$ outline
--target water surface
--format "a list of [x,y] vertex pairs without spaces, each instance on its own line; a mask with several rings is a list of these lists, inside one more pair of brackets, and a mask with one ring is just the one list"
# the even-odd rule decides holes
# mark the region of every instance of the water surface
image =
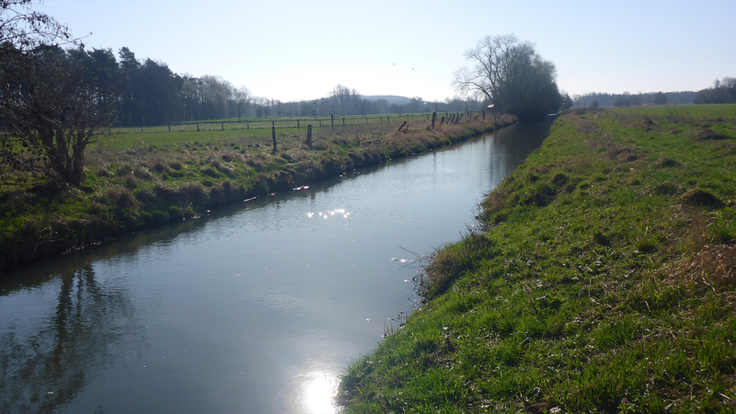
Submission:
[[72,255],[41,262],[8,275],[0,287],[0,412],[107,413],[333,413],[332,396],[343,367],[374,348],[399,314],[411,312],[415,305],[412,278],[419,268],[411,261],[446,243],[458,240],[473,220],[476,205],[543,141],[550,124],[517,125],[456,147],[377,167],[301,190],[266,197],[176,225],[128,237]]

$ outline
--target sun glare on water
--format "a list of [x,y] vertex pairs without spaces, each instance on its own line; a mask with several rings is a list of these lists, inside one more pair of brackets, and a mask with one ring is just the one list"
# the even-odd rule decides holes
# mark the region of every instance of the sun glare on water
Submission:
[[305,413],[316,414],[332,414],[337,412],[333,402],[337,380],[334,375],[324,372],[312,372],[307,376],[302,384],[302,406]]
[[327,211],[326,213],[320,212],[316,213],[312,212],[305,213],[308,218],[312,218],[316,215],[326,220],[331,217],[338,217],[347,218],[350,216],[350,212],[348,212],[344,209],[334,209],[336,210]]

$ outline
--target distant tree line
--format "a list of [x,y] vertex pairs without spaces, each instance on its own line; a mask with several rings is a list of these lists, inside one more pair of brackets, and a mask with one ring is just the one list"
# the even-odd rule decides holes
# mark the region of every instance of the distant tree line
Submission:
[[140,62],[128,47],[120,48],[117,58],[111,49],[97,49],[87,50],[82,46],[66,51],[66,59],[76,61],[90,72],[98,74],[99,80],[104,86],[105,94],[104,99],[114,116],[115,123],[119,125],[154,125],[178,122],[195,119],[211,119],[242,115],[250,99],[250,93],[246,87],[235,88],[228,82],[213,76],[205,76],[198,78],[187,76],[181,76],[171,71],[166,64],[149,59]]
[[725,77],[721,80],[715,80],[713,86],[696,92],[692,91],[638,93],[634,94],[627,92],[620,94],[598,93],[589,93],[581,95],[573,95],[573,102],[575,107],[622,107],[644,105],[689,104],[730,103],[736,103],[736,78],[730,77]]
[[721,80],[715,80],[713,87],[704,89],[697,92],[694,103],[699,104],[731,103],[736,103],[736,78],[726,77]]
[[627,92],[620,94],[598,93],[590,93],[582,95],[573,95],[574,106],[579,107],[620,107],[644,105],[683,104],[692,104],[695,98],[696,93],[688,91],[678,92],[663,92],[642,93],[641,92],[634,94]]
[[443,112],[477,111],[483,108],[483,102],[473,99],[448,98],[444,101],[428,102],[419,97],[406,98],[402,97],[375,97],[363,96],[354,89],[350,89],[342,85],[337,85],[329,96],[317,99],[294,102],[286,102],[276,101],[255,97],[251,106],[250,116],[260,117],[264,116],[307,117],[381,114],[397,114]]
[[80,184],[84,177],[84,156],[86,147],[114,125],[158,125],[193,120],[221,119],[250,116],[316,116],[477,110],[482,106],[480,101],[455,99],[430,103],[419,98],[373,99],[361,96],[356,90],[338,84],[328,97],[309,101],[283,103],[279,101],[253,96],[245,86],[235,87],[218,76],[195,77],[173,73],[166,64],[149,59],[139,60],[129,48],[123,46],[116,55],[111,49],[86,49],[80,39],[72,37],[67,26],[58,23],[50,16],[34,10],[37,0],[0,0],[0,175],[9,169],[41,172],[72,184]]
[[401,104],[384,99],[371,99],[363,96],[353,89],[338,84],[326,98],[296,102],[284,102],[262,97],[254,97],[246,86],[236,87],[220,77],[207,75],[201,77],[183,76],[171,71],[165,63],[150,59],[138,60],[133,51],[126,47],[121,48],[116,57],[111,49],[87,49],[79,47],[59,52],[65,54],[65,59],[75,61],[87,71],[96,75],[104,94],[101,99],[115,116],[115,123],[122,126],[157,125],[195,120],[259,117],[353,115],[415,113],[420,112],[477,110],[482,106],[479,101],[471,100],[451,99],[441,102],[427,103],[419,97],[407,99]]

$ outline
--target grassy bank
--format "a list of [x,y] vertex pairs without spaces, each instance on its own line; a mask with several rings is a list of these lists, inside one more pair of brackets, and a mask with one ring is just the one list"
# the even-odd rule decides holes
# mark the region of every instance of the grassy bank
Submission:
[[273,151],[271,129],[162,132],[143,132],[135,128],[100,138],[98,143],[88,147],[86,157],[86,179],[80,188],[49,180],[41,174],[20,173],[0,164],[0,272],[28,261],[55,254],[72,251],[123,233],[196,217],[226,203],[237,203],[277,191],[287,191],[329,177],[337,176],[360,166],[375,164],[449,145],[512,122],[511,118],[499,118],[497,126],[489,119],[463,117],[459,123],[441,125],[439,119],[432,130],[425,116],[413,118],[401,131],[397,130],[402,122],[393,119],[391,124],[374,123],[362,125],[314,128],[312,149],[305,144],[306,128],[278,129],[277,150]]
[[402,329],[392,330],[374,352],[361,358],[346,369],[337,395],[349,413],[574,412],[734,412],[736,408],[736,219],[736,105],[570,112],[559,117],[543,147],[483,201],[481,216],[485,229],[468,233],[460,242],[440,248],[426,265],[422,288],[428,303],[409,317]]

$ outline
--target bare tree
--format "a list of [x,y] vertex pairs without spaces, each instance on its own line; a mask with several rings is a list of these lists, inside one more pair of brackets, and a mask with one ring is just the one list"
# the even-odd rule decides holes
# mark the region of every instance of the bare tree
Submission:
[[344,115],[349,114],[353,112],[357,112],[354,107],[359,106],[360,96],[356,89],[351,89],[345,86],[338,84],[333,90],[331,94],[333,103],[333,113]]
[[241,87],[235,90],[233,94],[236,103],[239,122],[241,117],[247,113],[247,108],[252,98],[250,90],[245,86],[241,84]]
[[74,59],[58,47],[40,47],[24,53],[15,54],[0,65],[0,97],[0,116],[5,122],[9,132],[0,136],[0,157],[13,167],[26,169],[32,166],[24,163],[21,150],[32,154],[36,160],[41,160],[47,168],[46,172],[53,172],[63,179],[74,184],[81,182],[84,174],[84,154],[86,146],[94,141],[113,120],[113,114],[108,105],[99,105],[99,97],[105,95],[94,71],[89,70],[82,61]]
[[418,113],[423,112],[424,102],[422,98],[420,97],[412,97],[408,105],[409,112],[414,113]]
[[4,48],[10,45],[17,51],[23,51],[30,50],[42,45],[57,45],[76,43],[79,40],[72,37],[67,26],[58,22],[50,16],[32,9],[33,5],[41,3],[31,0],[0,0],[0,44]]
[[37,2],[30,0],[0,0],[0,118],[6,131],[0,137],[0,157],[9,165],[16,167],[29,167],[21,153],[25,151],[44,161],[49,171],[72,183],[79,183],[83,176],[83,161],[85,147],[94,140],[104,122],[112,118],[107,108],[103,109],[94,103],[100,95],[94,72],[79,59],[74,59],[60,48],[61,45],[81,45],[80,41],[72,37],[67,27],[45,14],[31,9]]
[[232,98],[234,89],[232,84],[218,76],[205,75],[200,78],[201,84],[201,94],[205,108],[205,118],[212,119],[224,118],[229,116],[228,109],[228,101]]
[[463,93],[478,96],[482,96],[495,103],[501,82],[507,77],[507,73],[513,53],[514,46],[519,42],[515,35],[505,35],[492,37],[488,36],[479,41],[476,47],[465,52],[466,59],[472,61],[472,68],[463,67],[456,73],[454,83],[457,89]]
[[486,37],[477,43],[476,47],[467,51],[464,56],[471,62],[471,68],[464,67],[456,72],[454,84],[459,92],[485,99],[505,111],[527,119],[537,118],[560,109],[562,100],[555,81],[556,74],[554,65],[550,62],[542,59],[536,52],[530,42],[520,42],[515,35],[502,35],[504,36]]

